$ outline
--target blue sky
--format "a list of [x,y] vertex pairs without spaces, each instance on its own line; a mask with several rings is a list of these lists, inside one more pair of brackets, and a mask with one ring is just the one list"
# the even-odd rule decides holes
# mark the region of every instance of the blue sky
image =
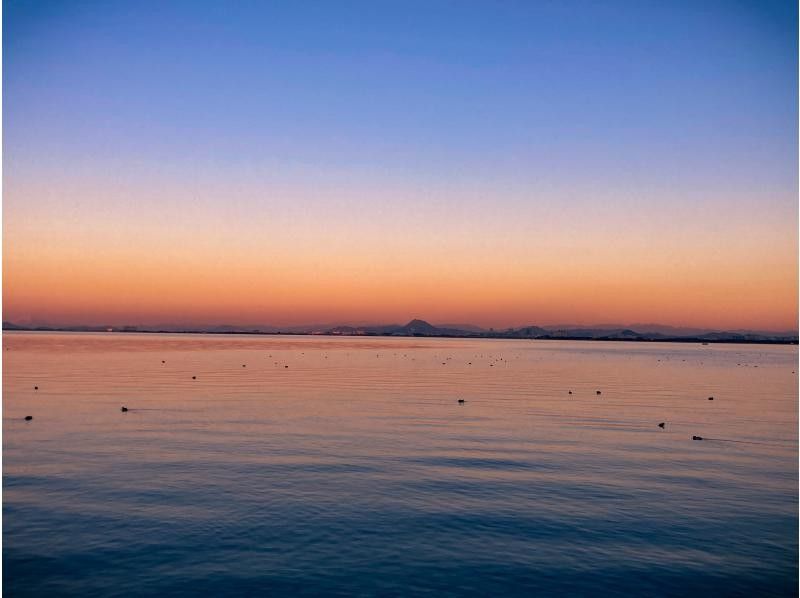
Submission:
[[11,160],[42,163],[169,160],[178,169],[207,161],[237,164],[255,159],[335,167],[354,165],[377,173],[394,168],[432,178],[488,170],[500,177],[574,177],[577,168],[586,176],[613,178],[621,171],[676,184],[774,185],[791,181],[790,166],[795,163],[796,85],[796,6],[790,2],[655,3],[639,2],[409,3],[9,2],[5,4],[5,72],[7,135]]
[[[341,236],[374,225],[397,237],[394,249],[414,253],[398,239],[412,226],[421,226],[422,236],[464,239],[484,223],[491,238],[564,229],[577,243],[592,227],[624,237],[620,252],[647,245],[658,233],[679,239],[709,231],[733,260],[738,244],[763,258],[758,268],[784,267],[795,260],[797,207],[797,5],[792,2],[76,2],[5,2],[4,10],[5,229],[11,243],[30,244],[69,237],[69,225],[47,222],[57,212],[68,215],[72,236],[102,246],[104,239],[89,239],[97,227],[112,228],[131,244],[145,228],[162,243],[170,233],[158,221],[197,211],[199,220],[185,226],[201,235],[220,225],[232,239],[253,234],[278,235],[277,228],[341,226]],[[542,247],[522,245],[518,252],[541,253]],[[389,250],[364,241],[364,252]]]

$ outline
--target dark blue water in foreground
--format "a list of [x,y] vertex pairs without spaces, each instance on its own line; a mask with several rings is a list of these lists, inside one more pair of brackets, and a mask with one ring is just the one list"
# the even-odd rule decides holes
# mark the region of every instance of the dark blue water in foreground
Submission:
[[3,584],[8,596],[303,595],[583,595],[716,596],[796,595],[798,582],[797,347],[459,340],[54,334],[4,334]]

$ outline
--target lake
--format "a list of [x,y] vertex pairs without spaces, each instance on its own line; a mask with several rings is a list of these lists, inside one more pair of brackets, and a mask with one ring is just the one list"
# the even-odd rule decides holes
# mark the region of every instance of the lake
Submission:
[[494,595],[797,595],[798,582],[798,407],[796,346],[356,337],[42,333],[3,334],[3,583],[8,596],[282,595],[481,596]]

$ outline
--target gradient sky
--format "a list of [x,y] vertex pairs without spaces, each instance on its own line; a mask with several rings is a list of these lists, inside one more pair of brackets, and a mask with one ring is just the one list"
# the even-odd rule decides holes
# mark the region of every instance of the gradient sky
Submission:
[[61,324],[399,322],[418,316],[434,322],[469,322],[489,326],[652,322],[717,328],[796,329],[798,293],[797,110],[797,7],[795,2],[362,2],[70,2],[6,1],[3,5],[3,319]]

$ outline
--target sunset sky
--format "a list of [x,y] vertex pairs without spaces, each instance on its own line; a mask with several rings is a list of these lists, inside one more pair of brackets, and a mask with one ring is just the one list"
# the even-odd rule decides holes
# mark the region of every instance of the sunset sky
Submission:
[[797,8],[795,2],[550,2],[194,2],[3,2],[3,320],[54,324],[266,324],[402,322],[412,318],[490,326],[651,322],[714,328],[796,330],[798,293],[797,108]]

